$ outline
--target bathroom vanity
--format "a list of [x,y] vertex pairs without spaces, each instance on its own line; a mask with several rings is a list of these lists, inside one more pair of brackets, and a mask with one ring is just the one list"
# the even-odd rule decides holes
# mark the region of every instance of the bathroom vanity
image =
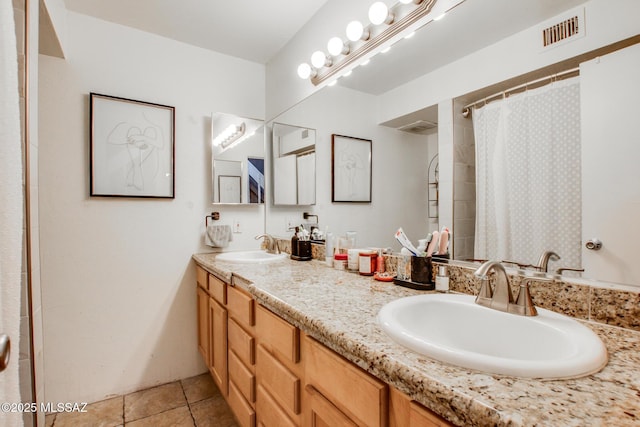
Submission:
[[349,426],[408,426],[489,425],[508,426],[548,425],[559,426],[610,425],[636,425],[640,420],[640,332],[594,323],[584,323],[604,341],[609,353],[609,364],[599,372],[582,378],[562,380],[539,380],[487,374],[439,362],[408,350],[392,341],[382,330],[376,320],[377,312],[388,302],[420,292],[331,268],[320,262],[297,263],[287,259],[268,264],[251,264],[216,261],[214,253],[193,255],[197,272],[199,348],[212,375],[242,426],[302,426],[310,425]]

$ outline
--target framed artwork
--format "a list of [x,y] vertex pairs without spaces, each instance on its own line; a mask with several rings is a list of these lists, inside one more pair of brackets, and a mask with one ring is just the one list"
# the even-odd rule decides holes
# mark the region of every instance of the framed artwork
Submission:
[[372,141],[370,140],[332,134],[332,202],[349,202],[370,203],[372,191]]
[[90,196],[164,198],[174,198],[175,176],[175,107],[92,93],[90,97]]
[[241,176],[219,175],[218,178],[218,192],[220,200],[220,203],[241,203]]

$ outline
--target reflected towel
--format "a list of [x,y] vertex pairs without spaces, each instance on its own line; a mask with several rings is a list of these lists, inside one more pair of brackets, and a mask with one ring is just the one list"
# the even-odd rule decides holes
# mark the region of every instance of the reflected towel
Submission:
[[205,239],[205,243],[207,246],[223,248],[227,247],[230,241],[232,241],[232,230],[230,225],[214,225],[212,224],[207,226],[206,230]]

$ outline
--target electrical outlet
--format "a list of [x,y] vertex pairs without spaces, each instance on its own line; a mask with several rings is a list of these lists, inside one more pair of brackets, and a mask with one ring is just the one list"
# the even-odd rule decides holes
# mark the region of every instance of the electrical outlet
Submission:
[[233,233],[241,233],[241,225],[239,220],[235,219],[233,221]]
[[300,221],[297,219],[288,217],[288,218],[285,219],[285,231],[290,231],[300,224]]

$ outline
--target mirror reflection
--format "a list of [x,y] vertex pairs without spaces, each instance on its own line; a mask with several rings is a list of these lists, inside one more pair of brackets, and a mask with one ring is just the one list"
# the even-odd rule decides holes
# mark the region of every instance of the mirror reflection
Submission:
[[316,135],[315,129],[278,123],[274,123],[272,129],[273,177],[273,199],[274,205],[312,205],[316,203],[316,155],[315,151]]
[[[425,238],[429,232],[438,228],[437,217],[429,218],[427,183],[429,179],[429,164],[437,152],[437,136],[435,127],[426,128],[419,126],[401,129],[395,127],[383,126],[376,123],[376,96],[336,85],[317,92],[277,118],[277,123],[298,123],[307,128],[315,129],[316,137],[315,151],[316,161],[316,204],[303,210],[317,217],[317,225],[321,231],[330,231],[335,236],[346,236],[347,232],[355,232],[357,247],[396,247],[395,232],[401,226],[414,241]],[[334,134],[371,141],[371,202],[332,202],[332,138]],[[302,209],[277,206],[270,206],[267,215],[267,233],[291,237],[288,226],[309,222],[304,220]]]
[[264,121],[223,113],[213,113],[211,123],[212,153],[212,201],[216,204],[263,204],[265,200],[265,174],[264,159],[265,155],[264,142]]
[[[324,88],[283,114],[277,121],[294,116],[298,122],[317,130],[317,203],[313,212],[319,215],[321,227],[327,226],[338,236],[349,230],[358,231],[358,245],[399,247],[390,236],[401,225],[414,242],[445,226],[452,228],[452,248],[455,260],[497,257],[537,268],[544,254],[555,253],[560,257],[547,257],[549,273],[565,273],[567,269],[586,270],[581,277],[616,283],[640,284],[640,272],[634,272],[631,256],[636,252],[628,245],[638,239],[629,237],[639,204],[638,192],[623,190],[620,183],[637,181],[637,167],[622,165],[621,159],[637,159],[639,154],[635,147],[628,120],[620,119],[635,108],[628,94],[638,92],[638,79],[628,78],[626,70],[637,69],[639,44],[636,36],[574,57],[567,55],[558,63],[534,61],[517,76],[507,76],[496,68],[490,77],[479,78],[470,71],[505,55],[499,51],[500,40],[493,41],[497,47],[467,54],[464,79],[447,78],[451,75],[462,75],[461,65],[452,62],[429,74],[381,88],[382,82],[389,82],[403,69],[414,69],[411,62],[377,57],[358,74],[338,80],[337,86]],[[479,253],[476,248],[477,185],[489,178],[486,169],[492,169],[493,154],[487,158],[484,169],[476,170],[476,144],[472,119],[463,117],[464,107],[496,93],[579,67],[580,96],[571,98],[577,109],[553,128],[546,119],[534,126],[537,130],[565,132],[568,124],[573,125],[572,154],[564,153],[565,144],[559,143],[544,151],[559,150],[554,157],[533,165],[530,153],[502,153],[510,158],[508,166],[541,172],[526,190],[520,190],[522,217],[514,227],[530,234],[516,238],[534,243],[525,255],[512,252]],[[371,204],[358,206],[330,202],[330,159],[326,153],[327,139],[333,133],[373,140],[373,195]],[[574,183],[561,200],[551,201],[552,207],[568,204],[573,209],[561,220],[548,205],[534,202],[544,179],[551,192],[556,191],[554,183],[564,182],[567,172]],[[403,144],[409,135],[401,129],[422,122],[435,123],[435,149],[424,147],[424,154]],[[475,11],[473,2],[465,2],[447,15],[447,26],[425,26],[412,42],[450,29],[462,37],[457,19]],[[282,234],[284,219],[296,212],[272,209],[267,216],[267,231]],[[566,98],[543,101],[545,113],[562,116]],[[417,98],[430,88],[438,93],[438,104],[428,107]],[[498,232],[483,233],[484,245],[490,247],[498,244],[491,240]],[[621,56],[622,60],[612,65],[603,65],[607,54]],[[438,175],[429,172],[429,162],[437,154]],[[427,57],[416,42],[415,49],[407,58]],[[499,213],[510,210],[509,202],[501,201]],[[399,48],[408,51],[413,47],[407,43]],[[499,187],[498,192],[519,192]],[[578,230],[567,223],[582,223]],[[581,119],[576,134],[575,117]],[[507,177],[498,182],[513,184]],[[575,151],[577,134],[580,148]],[[575,198],[577,187],[581,198]],[[585,146],[594,150],[587,154]]]

